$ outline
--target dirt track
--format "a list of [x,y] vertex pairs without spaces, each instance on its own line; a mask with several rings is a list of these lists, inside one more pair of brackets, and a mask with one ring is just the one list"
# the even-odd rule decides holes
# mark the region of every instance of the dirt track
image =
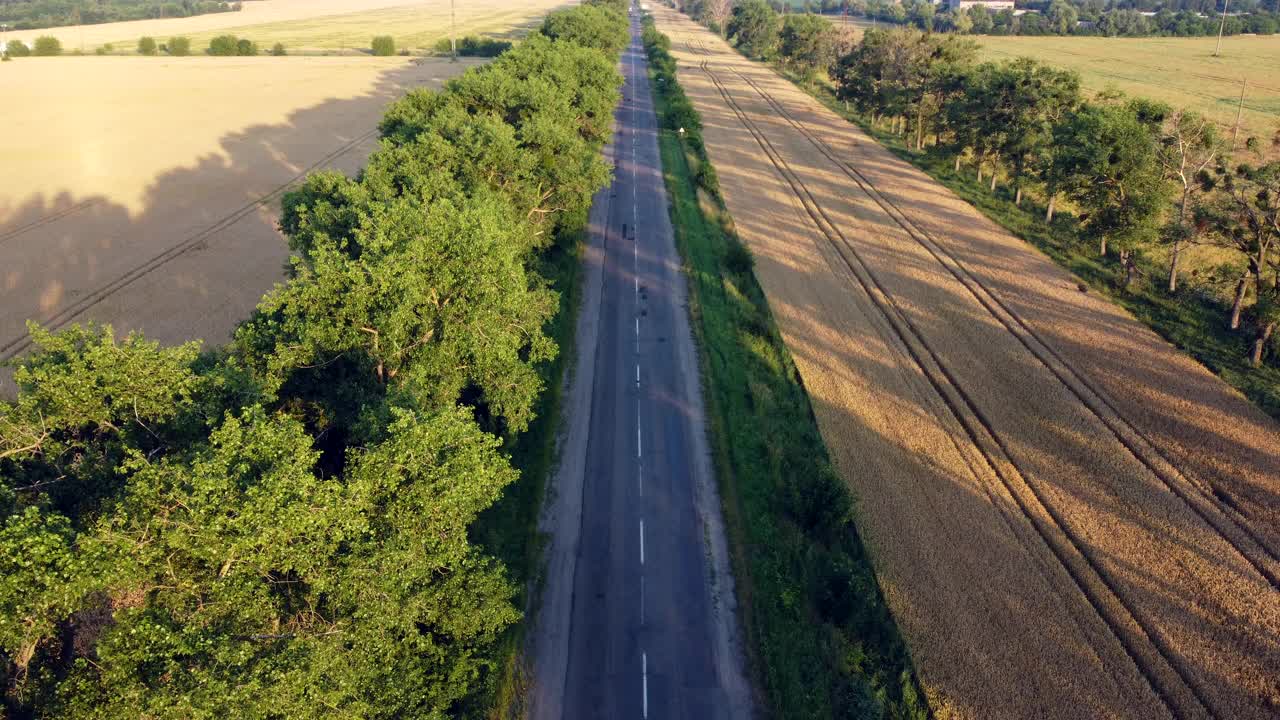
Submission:
[[658,26],[672,38],[682,83],[704,118],[705,138],[739,232],[757,256],[757,273],[797,362],[837,465],[858,496],[857,522],[876,560],[881,583],[910,645],[927,692],[940,717],[1276,717],[1280,703],[1280,428],[1231,389],[1119,309],[1078,289],[1072,276],[767,69],[742,59],[715,36],[670,10],[657,9]]
[[[119,332],[140,327],[150,338],[173,344],[195,338],[221,343],[282,275],[289,251],[275,228],[281,191],[310,170],[328,167],[354,174],[377,145],[376,125],[386,105],[412,87],[435,86],[476,62],[412,61],[401,58],[29,58],[6,65],[6,99],[32,112],[15,113],[0,144],[7,172],[0,180],[0,361],[26,350],[25,322],[30,318],[51,327],[88,320],[113,323]],[[0,396],[13,387],[0,375]]]

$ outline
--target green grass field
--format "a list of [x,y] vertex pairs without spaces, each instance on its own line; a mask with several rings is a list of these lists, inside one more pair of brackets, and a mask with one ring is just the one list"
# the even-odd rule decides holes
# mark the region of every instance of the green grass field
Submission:
[[1025,55],[1079,72],[1088,91],[1097,92],[1110,88],[1196,110],[1218,121],[1228,132],[1234,124],[1243,82],[1247,82],[1239,137],[1241,146],[1245,138],[1255,134],[1269,145],[1271,137],[1280,129],[1280,36],[1236,36],[1223,38],[1221,57],[1212,56],[1217,38],[994,37],[975,36],[986,58],[1002,60]]

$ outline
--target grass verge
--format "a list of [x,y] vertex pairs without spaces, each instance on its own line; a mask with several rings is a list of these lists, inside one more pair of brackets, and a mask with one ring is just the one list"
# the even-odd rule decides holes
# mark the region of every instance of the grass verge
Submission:
[[974,177],[954,171],[953,159],[938,152],[909,150],[902,137],[882,130],[838,101],[830,85],[780,73],[842,117],[860,127],[898,157],[914,165],[958,195],[1003,228],[1039,249],[1095,291],[1115,302],[1176,347],[1183,350],[1242,393],[1272,417],[1280,420],[1280,359],[1274,351],[1260,368],[1250,366],[1247,354],[1253,340],[1249,331],[1231,331],[1227,325],[1228,308],[1215,294],[1196,287],[1186,277],[1179,292],[1171,295],[1159,286],[1167,271],[1148,260],[1138,259],[1142,275],[1127,292],[1117,287],[1117,265],[1097,255],[1094,245],[1079,239],[1077,219],[1066,211],[1057,213],[1052,223],[1043,222],[1044,207],[1026,199],[1021,207],[1014,204],[1011,192],[1002,187],[993,193]]
[[736,237],[701,142],[697,114],[678,85],[668,42],[646,19],[645,44],[649,53],[651,82],[663,128],[685,127],[684,137],[664,128],[659,140],[673,226],[690,284],[690,307],[700,351],[714,458],[728,531],[750,664],[768,714],[780,718],[925,718],[928,714],[907,650],[880,593],[871,564],[851,520],[852,498],[832,468],[805,390],[754,275],[750,253]]

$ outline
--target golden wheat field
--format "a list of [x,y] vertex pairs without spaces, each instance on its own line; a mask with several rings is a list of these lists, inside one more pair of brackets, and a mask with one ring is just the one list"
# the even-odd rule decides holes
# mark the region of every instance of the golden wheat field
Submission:
[[856,496],[855,519],[936,716],[942,718],[1273,718],[1280,703],[1280,507],[1280,426],[1205,369],[1103,298],[1079,290],[1074,277],[765,66],[749,61],[682,14],[656,9],[659,28],[670,36],[682,86],[702,116],[704,140],[737,232],[753,252],[756,274],[802,377],[833,462]]
[[[57,36],[66,52],[91,53],[107,43],[113,45],[113,52],[133,52],[139,37],[150,36],[161,42],[178,35],[191,38],[193,52],[201,52],[215,35],[232,34],[257,42],[264,50],[279,41],[291,52],[361,51],[368,48],[373,35],[392,35],[398,47],[415,51],[430,50],[436,41],[447,36],[451,21],[451,4],[446,0],[249,0],[239,12],[209,14],[185,18],[148,20],[14,32],[10,37],[30,43],[39,35]],[[555,7],[566,4],[564,0],[534,0],[518,3],[495,0],[480,0],[476,2],[456,3],[456,30],[460,37],[470,34],[509,38],[521,34]]]
[[0,174],[0,359],[23,352],[27,319],[54,326],[89,320],[114,323],[118,330],[139,328],[160,341],[223,340],[281,275],[289,252],[275,227],[281,191],[310,170],[327,167],[355,173],[377,143],[376,126],[387,104],[413,87],[436,86],[478,61],[353,57],[154,58],[134,57],[26,58],[0,66],[7,112],[0,147],[5,172]]

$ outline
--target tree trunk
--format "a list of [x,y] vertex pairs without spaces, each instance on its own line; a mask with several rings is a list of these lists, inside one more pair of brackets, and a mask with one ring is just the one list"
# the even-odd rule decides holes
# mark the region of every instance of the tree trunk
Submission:
[[1137,268],[1133,260],[1133,252],[1130,250],[1122,250],[1119,254],[1123,269],[1123,277],[1122,288],[1128,292],[1136,275]]
[[1050,191],[1045,220],[1046,223],[1051,223],[1053,219],[1056,202],[1056,193],[1051,191]]
[[1105,236],[1100,237],[1099,254],[1100,256],[1105,257],[1107,253],[1107,237]]
[[962,156],[962,155],[958,153],[955,158],[954,169],[953,171],[957,174],[959,174]]
[[923,110],[922,105],[917,107],[916,120],[916,150],[920,152],[923,148],[924,135],[923,130]]
[[1022,198],[1022,189],[1020,186],[1016,188],[1015,195],[1015,206],[1019,206]]
[[977,162],[977,182],[982,184],[983,178],[983,161],[979,158]]
[[1272,321],[1263,327],[1255,340],[1251,356],[1251,365],[1258,368],[1261,365],[1262,355],[1269,340],[1276,326],[1276,322]]
[[1234,297],[1230,319],[1230,328],[1234,330],[1239,328],[1241,312],[1245,295],[1247,275],[1242,275],[1237,284]]
[[1177,291],[1177,285],[1181,246],[1181,241],[1175,240],[1171,249],[1170,262],[1168,280],[1168,291],[1171,295]]
[[997,182],[997,174],[996,169],[994,166],[992,172],[990,179],[990,191],[993,192],[995,191]]

